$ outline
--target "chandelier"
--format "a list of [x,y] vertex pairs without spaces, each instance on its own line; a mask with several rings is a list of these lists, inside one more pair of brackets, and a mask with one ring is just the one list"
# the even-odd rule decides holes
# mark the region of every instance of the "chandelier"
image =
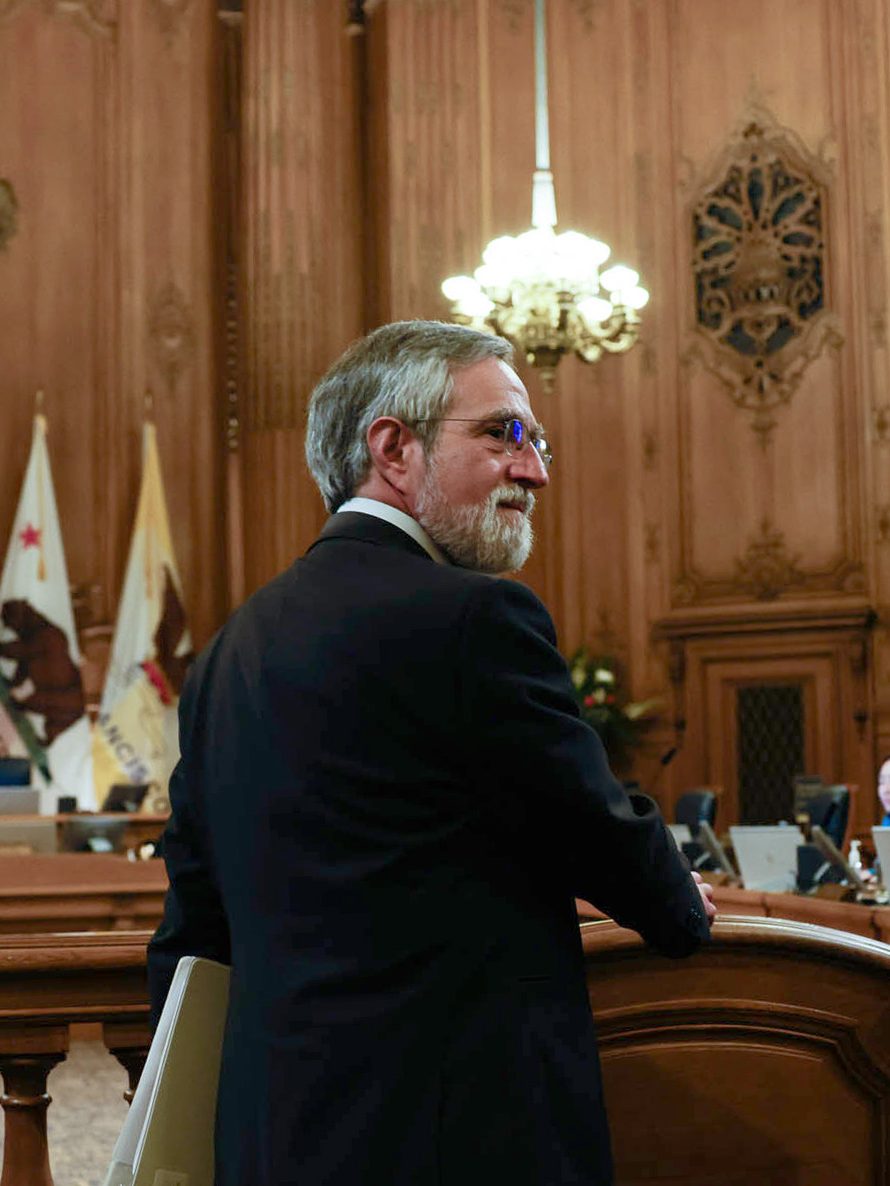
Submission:
[[556,367],[564,354],[572,352],[586,362],[595,363],[604,352],[619,353],[630,349],[638,338],[639,312],[650,296],[634,270],[618,264],[599,271],[612,252],[607,244],[575,231],[556,232],[557,219],[554,183],[550,165],[545,16],[545,0],[535,0],[535,127],[536,165],[532,186],[532,228],[515,237],[502,235],[489,243],[473,276],[451,276],[442,283],[442,291],[451,304],[454,321],[509,338],[525,355],[528,362],[540,369],[545,389],[551,390]]

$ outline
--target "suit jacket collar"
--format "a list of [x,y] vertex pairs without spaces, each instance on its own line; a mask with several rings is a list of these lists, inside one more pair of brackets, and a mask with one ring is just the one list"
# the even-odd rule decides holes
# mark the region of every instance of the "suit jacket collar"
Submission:
[[397,526],[371,515],[358,512],[344,512],[331,515],[317,539],[308,550],[310,551],[326,540],[336,538],[351,539],[387,547],[396,547],[434,562],[424,548]]

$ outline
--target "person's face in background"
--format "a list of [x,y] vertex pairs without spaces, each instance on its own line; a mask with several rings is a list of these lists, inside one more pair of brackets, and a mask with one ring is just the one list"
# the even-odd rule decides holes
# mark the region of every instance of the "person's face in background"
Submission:
[[890,813],[890,758],[884,761],[879,770],[877,788],[878,797],[883,807],[885,813]]

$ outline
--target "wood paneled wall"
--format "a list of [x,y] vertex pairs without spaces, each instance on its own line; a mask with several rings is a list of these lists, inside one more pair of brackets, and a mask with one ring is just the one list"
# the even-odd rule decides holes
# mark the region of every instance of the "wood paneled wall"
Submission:
[[18,203],[17,229],[0,253],[0,375],[3,463],[0,467],[0,537],[5,550],[27,457],[36,389],[44,389],[51,458],[71,580],[90,594],[93,619],[108,622],[116,607],[137,498],[146,392],[151,391],[177,550],[195,634],[204,640],[225,611],[220,426],[213,344],[214,191],[211,183],[212,111],[216,14],[209,3],[2,0],[0,11],[0,173],[14,188]]
[[302,459],[306,397],[331,362],[363,329],[361,166],[355,46],[345,32],[345,8],[332,4],[266,0],[246,7],[244,91],[244,397],[242,426],[243,538],[245,587],[249,591],[273,576],[314,538],[327,515]]
[[[0,470],[0,536],[8,529],[27,448],[34,389],[43,386],[72,580],[98,589],[98,617],[113,615],[137,487],[143,392],[151,387],[189,612],[200,644],[234,604],[309,544],[324,515],[301,458],[306,397],[323,369],[361,330],[397,317],[446,317],[440,278],[473,268],[487,239],[528,226],[534,149],[532,0],[384,0],[365,4],[364,30],[347,35],[347,12],[360,22],[361,5],[318,0],[262,0],[221,26],[212,0],[0,1],[0,171],[19,195],[19,230],[0,254],[0,347],[6,464]],[[560,225],[605,238],[652,290],[639,346],[592,367],[566,359],[550,396],[527,370],[524,375],[557,454],[553,483],[539,503],[537,549],[523,576],[551,606],[566,652],[583,642],[620,656],[635,696],[662,694],[666,712],[635,772],[670,805],[680,787],[714,777],[705,725],[674,729],[706,692],[687,678],[714,654],[750,655],[753,681],[776,629],[806,650],[822,632],[839,657],[825,694],[838,710],[830,778],[871,787],[876,756],[890,749],[890,422],[887,344],[890,0],[549,0],[551,140]],[[752,413],[735,405],[696,328],[692,208],[741,136],[757,120],[797,153],[823,187],[825,338],[766,433],[755,431]],[[660,773],[656,754],[681,741],[679,760]],[[872,818],[871,793],[860,795],[863,827]]]
[[[636,771],[646,785],[656,780],[667,808],[681,789],[723,774],[704,715],[688,721],[687,705],[709,691],[686,686],[691,645],[750,656],[748,679],[769,681],[777,617],[803,680],[814,637],[845,660],[820,693],[838,717],[823,729],[836,737],[824,777],[872,786],[874,754],[889,735],[886,641],[881,623],[871,635],[869,610],[886,602],[887,481],[881,464],[890,430],[881,392],[887,378],[885,238],[887,171],[887,0],[767,0],[737,7],[716,0],[551,0],[548,13],[552,150],[560,224],[607,239],[617,258],[638,267],[653,294],[637,349],[591,368],[573,359],[563,362],[551,397],[527,376],[538,416],[548,425],[557,455],[553,484],[540,501],[538,550],[523,575],[552,608],[567,652],[583,641],[625,660],[636,695],[662,694],[668,709]],[[388,200],[388,317],[446,314],[437,286],[442,276],[473,267],[487,238],[528,226],[533,157],[532,3],[389,0],[371,18],[368,37],[384,65],[371,82],[388,116],[377,140]],[[825,186],[822,340],[766,433],[709,364],[696,324],[692,208],[709,184],[716,184],[726,152],[756,120]],[[657,755],[677,743],[681,757],[660,775]],[[862,828],[875,817],[871,792],[858,798]]]

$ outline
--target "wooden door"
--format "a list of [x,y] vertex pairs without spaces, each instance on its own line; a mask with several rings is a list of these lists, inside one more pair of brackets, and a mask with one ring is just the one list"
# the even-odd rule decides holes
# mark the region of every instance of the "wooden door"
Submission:
[[[705,733],[710,742],[706,783],[723,787],[721,813],[724,826],[731,820],[754,823],[769,823],[778,818],[791,818],[791,780],[794,774],[834,770],[837,764],[838,740],[829,706],[837,701],[836,674],[828,657],[805,659],[791,657],[754,662],[739,659],[719,661],[708,665],[706,675]],[[795,745],[790,730],[780,719],[771,731],[767,721],[762,729],[762,754],[750,753],[756,739],[746,735],[740,710],[743,693],[760,693],[768,707],[771,693],[785,692],[799,700],[799,744]],[[774,785],[762,788],[763,793],[755,797],[750,786],[751,773],[759,770],[763,779]],[[785,796],[775,786],[778,779]],[[765,811],[766,804],[773,804],[773,810]]]

